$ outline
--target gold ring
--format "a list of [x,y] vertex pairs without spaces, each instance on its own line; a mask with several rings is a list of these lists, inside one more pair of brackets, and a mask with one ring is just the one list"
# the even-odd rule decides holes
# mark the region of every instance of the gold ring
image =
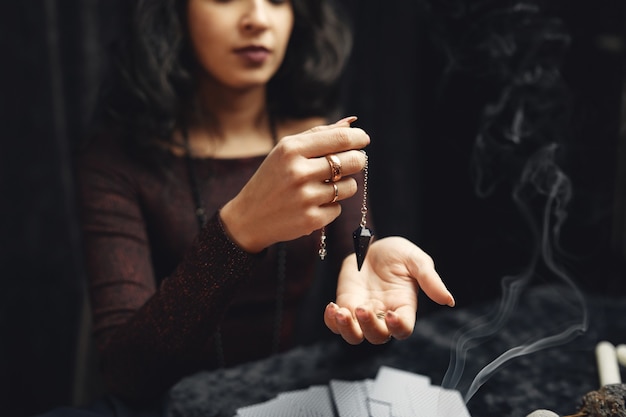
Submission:
[[334,194],[333,198],[330,202],[329,204],[335,203],[337,201],[338,197],[338,187],[336,183],[335,182],[331,182],[332,187],[333,185]]
[[342,176],[342,167],[340,159],[334,154],[330,154],[325,157],[330,165],[331,175],[328,181],[335,182],[340,180]]
[[386,313],[384,312],[378,312],[380,313],[376,313],[376,317],[379,319],[384,320],[385,318]]

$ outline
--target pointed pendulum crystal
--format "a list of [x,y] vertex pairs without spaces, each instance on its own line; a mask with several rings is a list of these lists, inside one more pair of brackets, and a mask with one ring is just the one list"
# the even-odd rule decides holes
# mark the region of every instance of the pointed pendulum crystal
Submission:
[[371,229],[363,226],[359,226],[353,233],[354,247],[357,260],[357,266],[359,271],[360,271],[366,256],[373,233]]
[[360,225],[353,233],[353,238],[358,270],[360,271],[366,256],[371,240],[374,235],[373,231],[366,227],[367,204],[368,182],[368,157],[365,151],[361,151],[365,154],[365,165],[363,170],[364,174],[363,191],[363,198],[361,210],[362,217]]

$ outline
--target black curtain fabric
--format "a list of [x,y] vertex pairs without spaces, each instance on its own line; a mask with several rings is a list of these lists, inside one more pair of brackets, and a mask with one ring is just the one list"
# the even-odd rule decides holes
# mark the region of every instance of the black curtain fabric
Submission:
[[[356,37],[355,53],[348,77],[347,112],[361,115],[359,122],[371,133],[371,204],[380,235],[399,234],[409,237],[434,257],[437,267],[462,306],[500,295],[502,278],[535,272],[533,282],[550,281],[562,272],[588,292],[623,292],[626,286],[624,262],[609,245],[616,215],[613,211],[621,86],[623,78],[625,3],[607,0],[592,9],[583,1],[446,1],[347,2],[355,18]],[[547,187],[557,174],[563,182],[561,190],[530,190],[536,186]],[[549,223],[543,226],[542,210],[551,203]],[[436,307],[426,299],[419,306],[422,314]],[[549,237],[551,253],[540,252]],[[555,196],[561,206],[548,202]]]
[[44,0],[23,2],[5,2],[1,7],[0,27],[3,54],[1,95],[3,127],[0,157],[0,185],[2,213],[0,217],[0,263],[3,289],[0,294],[0,415],[16,417],[35,414],[59,405],[77,404],[89,397],[91,380],[84,377],[89,351],[81,345],[89,342],[82,332],[86,297],[80,233],[78,227],[71,153],[88,126],[97,91],[97,85],[103,64],[102,44],[121,18],[114,1],[76,0]]
[[[385,0],[341,0],[356,34],[354,53],[344,80],[345,113],[359,115],[358,125],[370,132],[370,202],[379,236],[405,235],[430,253],[461,307],[499,295],[502,277],[521,273],[529,264],[535,243],[533,230],[512,197],[529,159],[547,144],[557,144],[554,161],[572,184],[572,194],[554,260],[587,292],[624,292],[624,260],[613,255],[610,247],[620,95],[623,71],[625,5],[620,0],[607,0],[590,6],[584,1],[540,2]],[[1,196],[0,257],[3,289],[0,293],[0,415],[30,416],[59,405],[81,405],[96,393],[89,347],[81,242],[76,215],[71,153],[88,127],[105,65],[105,45],[116,36],[127,14],[124,0],[37,0],[2,4],[1,20],[3,59],[2,91],[3,147],[0,156],[0,188]],[[550,280],[554,269],[545,262],[536,264],[538,281]],[[530,218],[536,219],[545,196],[532,194]],[[428,300],[420,300],[420,315],[436,309]],[[522,187],[520,196],[528,196],[528,189]]]

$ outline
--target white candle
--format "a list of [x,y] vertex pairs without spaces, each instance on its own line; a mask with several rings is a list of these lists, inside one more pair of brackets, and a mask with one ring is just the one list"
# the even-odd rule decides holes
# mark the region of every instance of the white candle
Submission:
[[616,352],[618,361],[622,366],[626,366],[626,344],[619,344],[616,348]]
[[525,417],[559,417],[559,415],[554,412],[550,410],[543,409],[539,409],[534,411],[530,414]]
[[601,387],[605,385],[621,383],[621,377],[616,352],[615,346],[609,342],[605,341],[600,341],[596,347],[596,356],[599,378]]

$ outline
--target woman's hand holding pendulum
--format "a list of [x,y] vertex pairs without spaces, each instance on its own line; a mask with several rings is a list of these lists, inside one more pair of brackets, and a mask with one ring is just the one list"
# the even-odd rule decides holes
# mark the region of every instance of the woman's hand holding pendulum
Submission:
[[[220,211],[222,221],[231,239],[247,252],[256,253],[277,242],[292,240],[320,229],[334,220],[341,212],[340,200],[352,197],[357,191],[356,180],[350,176],[364,169],[366,157],[360,150],[369,144],[370,138],[362,129],[349,127],[356,118],[351,117],[330,125],[319,126],[298,134],[284,137],[272,150],[252,177],[235,198],[228,202]],[[333,172],[331,162],[339,166],[338,172]]]

